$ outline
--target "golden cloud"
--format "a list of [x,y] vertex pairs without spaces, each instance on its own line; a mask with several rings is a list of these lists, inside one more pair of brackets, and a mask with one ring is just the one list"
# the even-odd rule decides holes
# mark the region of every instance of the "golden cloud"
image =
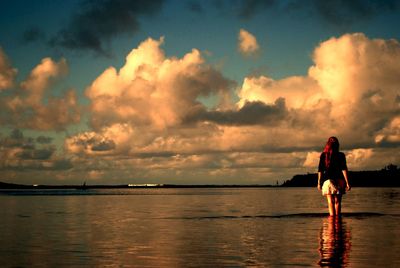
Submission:
[[260,48],[256,38],[254,35],[247,31],[243,29],[240,29],[238,36],[238,48],[239,52],[246,56],[253,55],[258,52]]
[[0,90],[9,89],[13,87],[15,82],[15,78],[17,73],[17,69],[13,68],[10,63],[6,55],[1,47],[0,48]]
[[[205,62],[196,48],[181,58],[168,58],[160,48],[164,39],[157,40],[149,39],[143,42],[127,56],[125,65],[119,70],[113,67],[108,68],[87,88],[86,93],[91,102],[91,123],[94,130],[75,135],[66,139],[66,149],[71,153],[94,156],[117,156],[129,158],[119,163],[129,163],[132,169],[159,177],[170,175],[181,177],[189,176],[188,166],[197,171],[197,176],[219,176],[223,173],[230,178],[237,176],[268,176],[298,172],[316,168],[320,152],[327,137],[334,135],[339,137],[343,149],[348,153],[349,167],[363,167],[373,164],[376,157],[380,156],[380,164],[393,158],[378,148],[383,141],[395,144],[398,140],[399,95],[398,90],[398,78],[400,74],[400,44],[394,40],[370,39],[362,34],[349,34],[336,38],[332,38],[321,43],[313,53],[314,63],[305,76],[292,76],[277,80],[266,76],[246,77],[237,93],[237,103],[225,97],[233,93],[233,84]],[[208,107],[198,99],[203,96],[212,96],[218,100],[216,107]]]
[[55,82],[65,76],[68,72],[68,66],[66,60],[62,58],[58,63],[49,58],[44,58],[30,73],[26,79],[20,83],[20,85],[10,89],[10,94],[0,96],[1,110],[3,115],[0,120],[4,125],[9,125],[20,128],[27,128],[41,130],[61,130],[70,124],[78,123],[80,119],[80,109],[75,91],[71,90],[66,91],[62,97],[55,97],[49,94],[49,90]]

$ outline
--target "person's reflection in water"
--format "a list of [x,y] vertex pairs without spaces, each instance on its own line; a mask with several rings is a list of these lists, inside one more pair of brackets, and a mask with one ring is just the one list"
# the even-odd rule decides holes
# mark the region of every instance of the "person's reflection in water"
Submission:
[[349,254],[351,246],[350,239],[350,231],[346,230],[346,223],[342,221],[341,217],[330,217],[323,220],[323,225],[320,232],[319,247],[320,259],[318,263],[321,267],[347,267],[349,260]]

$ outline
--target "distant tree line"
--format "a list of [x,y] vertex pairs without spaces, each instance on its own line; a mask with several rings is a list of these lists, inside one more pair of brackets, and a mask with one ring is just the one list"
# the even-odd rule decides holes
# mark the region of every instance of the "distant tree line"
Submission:
[[[368,171],[349,171],[349,182],[352,187],[400,187],[400,169],[397,165],[389,164],[380,170]],[[318,178],[316,173],[309,173],[301,175],[296,175],[291,179],[286,181],[280,186],[289,187],[317,187]]]

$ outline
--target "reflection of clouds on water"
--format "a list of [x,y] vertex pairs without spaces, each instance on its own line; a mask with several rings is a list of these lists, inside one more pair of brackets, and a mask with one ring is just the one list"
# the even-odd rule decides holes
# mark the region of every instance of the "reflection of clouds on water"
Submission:
[[349,254],[351,246],[351,235],[350,230],[347,229],[346,223],[340,218],[336,218],[330,217],[324,220],[320,233],[319,238],[319,247],[320,259],[318,263],[321,267],[346,267],[349,262]]

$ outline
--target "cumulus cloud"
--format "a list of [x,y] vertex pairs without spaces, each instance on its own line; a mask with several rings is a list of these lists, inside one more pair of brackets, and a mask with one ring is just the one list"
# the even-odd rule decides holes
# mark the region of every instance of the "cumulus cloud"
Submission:
[[396,116],[380,131],[379,131],[375,137],[375,142],[380,145],[383,146],[400,145],[400,116]]
[[36,141],[40,138],[36,139],[32,137],[25,137],[22,131],[18,129],[14,129],[7,137],[0,137],[0,172],[10,171],[11,170],[18,171],[41,170],[64,170],[72,168],[72,164],[68,159],[61,157],[56,154],[56,148],[54,144],[48,143],[44,144]]
[[348,165],[355,169],[366,166],[365,163],[369,161],[373,157],[374,151],[371,147],[366,149],[360,148],[362,149],[354,149],[347,152],[346,156]]
[[132,1],[128,0],[114,0],[94,1],[86,0],[81,2],[78,10],[76,10],[69,20],[69,23],[59,31],[56,35],[52,37],[49,43],[53,46],[61,47],[74,50],[84,50],[96,52],[97,54],[108,55],[107,48],[112,38],[125,34],[136,33],[140,28],[140,19],[144,16],[150,16],[155,14],[160,11],[164,1],[162,0],[149,1],[141,0]]
[[261,101],[247,102],[237,110],[228,110],[222,111],[218,110],[210,111],[203,109],[195,112],[187,117],[186,122],[194,121],[195,122],[212,122],[221,125],[236,125],[240,126],[249,125],[257,125],[263,123],[269,124],[271,127],[274,123],[282,121],[287,116],[287,112],[284,98],[279,98],[272,104],[267,104]]
[[[91,123],[93,130],[69,137],[65,144],[66,150],[73,153],[93,155],[128,155],[132,156],[189,154],[200,152],[224,151],[231,147],[240,150],[248,150],[246,142],[255,143],[250,140],[256,136],[245,134],[252,132],[260,134],[261,125],[276,126],[286,119],[287,111],[284,99],[277,99],[270,103],[249,100],[239,107],[230,101],[229,97],[235,83],[223,77],[221,73],[205,63],[199,51],[195,49],[185,55],[180,59],[166,57],[160,47],[164,39],[157,40],[149,39],[142,43],[127,56],[125,65],[119,70],[113,67],[108,68],[87,88],[86,95],[91,101]],[[212,96],[218,100],[216,107],[207,107],[198,99],[204,96]],[[248,129],[240,128],[248,125]]]
[[[273,180],[280,178],[288,178],[297,173],[315,170],[326,139],[333,135],[338,136],[347,155],[350,169],[364,169],[379,168],[399,159],[391,148],[398,146],[398,120],[400,112],[398,88],[400,44],[395,40],[371,39],[362,34],[348,34],[319,43],[314,51],[312,65],[305,76],[294,76],[276,80],[263,75],[246,77],[237,92],[237,102],[229,98],[235,85],[206,63],[196,48],[181,58],[167,58],[161,48],[164,39],[157,40],[149,39],[143,42],[127,56],[125,64],[121,69],[110,67],[97,77],[85,92],[91,103],[91,130],[67,137],[64,150],[84,161],[99,161],[97,165],[104,166],[105,159],[113,159],[107,169],[117,169],[128,177],[129,172],[143,178],[173,178],[177,181],[189,177],[202,182],[206,179],[220,181],[221,176],[228,180],[237,180],[254,176],[254,181]],[[210,96],[218,100],[215,107],[207,106],[199,100],[204,96]],[[106,171],[100,176],[108,176]]]
[[[369,39],[364,34],[346,34],[339,38],[333,38],[323,43],[315,50],[314,57],[316,64],[309,69],[309,76],[315,79],[321,88],[324,97],[332,102],[332,109],[330,113],[330,117],[337,127],[337,131],[342,134],[345,138],[353,143],[364,142],[373,143],[376,134],[400,112],[396,98],[398,94],[398,86],[395,77],[399,76],[400,44],[397,40]],[[357,134],[352,130],[357,128]],[[335,56],[331,55],[333,51]]]
[[320,90],[316,81],[308,77],[294,76],[279,80],[275,80],[271,78],[262,75],[258,77],[246,77],[238,94],[240,99],[238,103],[239,107],[243,107],[246,102],[260,101],[267,104],[271,104],[280,98],[284,98],[288,107],[293,108],[298,108],[307,107],[312,104],[317,100],[320,99]]
[[[237,106],[242,107],[247,101],[260,101],[271,104],[275,99],[284,98],[289,112],[286,118],[289,125],[286,129],[282,125],[273,130],[265,129],[264,137],[270,136],[272,132],[280,136],[281,146],[289,140],[291,144],[300,144],[309,148],[302,165],[307,169],[315,169],[326,138],[333,135],[338,136],[348,157],[348,162],[350,169],[368,169],[379,168],[389,163],[398,161],[398,154],[394,152],[399,145],[399,118],[400,110],[398,90],[399,65],[400,43],[396,40],[370,39],[363,34],[358,33],[344,35],[338,38],[332,38],[321,43],[315,50],[313,54],[314,65],[310,67],[307,76],[301,76],[287,77],[280,80],[274,80],[266,76],[252,77],[246,78],[238,94],[240,98]],[[312,149],[312,147],[321,148],[318,150]]]
[[0,91],[5,89],[9,89],[13,87],[14,86],[15,78],[17,73],[16,69],[12,67],[6,55],[1,47],[0,48]]
[[375,136],[399,114],[399,105],[396,100],[397,94],[397,83],[396,78],[399,74],[399,59],[400,45],[397,40],[369,39],[364,34],[347,34],[337,38],[332,38],[321,43],[315,50],[313,55],[314,65],[309,68],[308,75],[303,77],[289,77],[276,81],[265,76],[246,78],[239,93],[240,98],[239,105],[243,105],[246,101],[262,101],[266,103],[271,103],[278,98],[285,98],[288,109],[291,110],[290,117],[293,127],[300,128],[296,135],[307,135],[307,132],[319,132],[321,137],[334,134],[343,138],[346,146],[375,146]]
[[[373,163],[374,159],[375,150],[372,148],[363,149],[365,148],[361,148],[357,149],[347,150],[345,152],[348,167],[349,167],[353,170],[371,169],[371,164],[375,167],[381,167]],[[303,166],[311,169],[315,169],[319,163],[321,152],[311,151],[313,152],[308,152],[305,160]],[[390,160],[385,156],[383,161],[379,161],[380,164]]]
[[1,112],[0,121],[2,124],[9,125],[13,127],[43,130],[63,130],[67,125],[79,122],[80,118],[80,108],[75,91],[71,89],[65,92],[62,97],[54,97],[50,90],[56,82],[68,73],[68,66],[66,60],[62,58],[57,62],[49,58],[44,58],[30,73],[26,79],[14,87],[9,90],[8,94],[0,95]]
[[133,134],[133,128],[127,124],[115,124],[109,127],[104,127],[99,133],[92,131],[81,133],[77,135],[67,138],[65,142],[65,146],[66,150],[72,153],[77,154],[109,154],[122,153],[127,151],[130,147],[126,145],[132,141]]
[[255,36],[249,32],[243,29],[240,29],[238,37],[238,49],[241,54],[248,56],[253,55],[259,51],[259,46],[257,40]]
[[21,83],[21,87],[26,93],[27,97],[25,100],[28,104],[34,105],[40,103],[43,96],[44,92],[51,84],[54,80],[65,75],[68,72],[66,60],[63,57],[58,63],[53,61],[51,58],[44,58],[39,65],[34,68],[29,75],[26,80]]
[[131,51],[127,57],[125,65],[119,70],[113,67],[107,68],[88,88],[85,93],[91,102],[92,127],[97,128],[117,123],[128,123],[136,125],[144,125],[161,129],[181,124],[186,116],[194,110],[205,106],[197,99],[201,97],[215,95],[220,97],[220,103],[229,95],[229,88],[232,82],[224,77],[216,70],[206,65],[199,51],[195,49],[180,59],[174,58],[166,58],[160,46],[163,42],[162,38],[158,40],[149,39],[140,44],[138,48]]

